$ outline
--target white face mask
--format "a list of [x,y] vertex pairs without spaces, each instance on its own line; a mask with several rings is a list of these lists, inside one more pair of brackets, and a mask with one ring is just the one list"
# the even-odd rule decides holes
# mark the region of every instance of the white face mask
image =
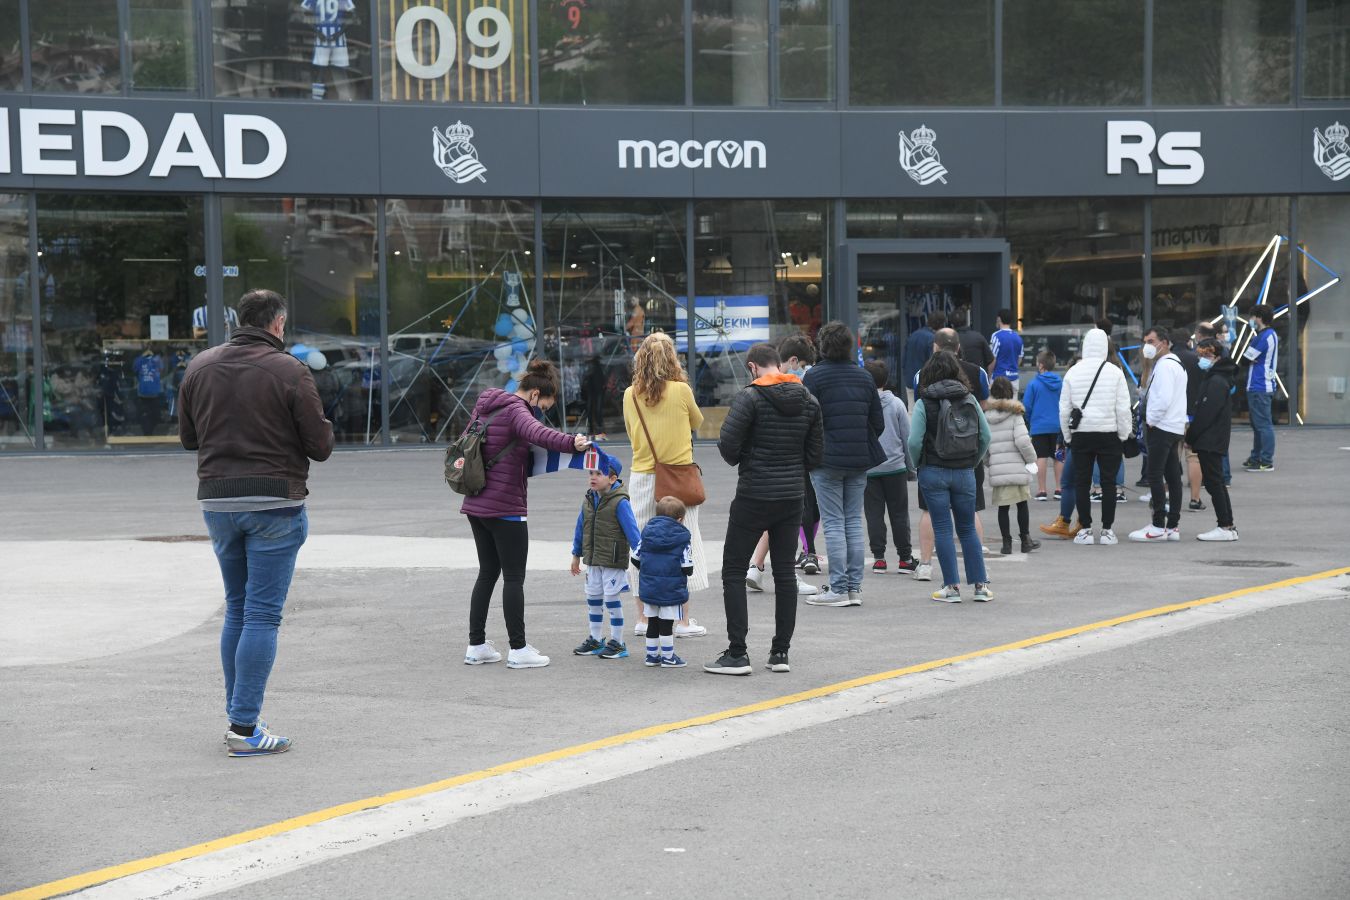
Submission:
[[1150,344],[1144,344],[1141,349],[1141,352],[1145,359],[1151,360],[1156,357],[1158,350],[1157,346]]

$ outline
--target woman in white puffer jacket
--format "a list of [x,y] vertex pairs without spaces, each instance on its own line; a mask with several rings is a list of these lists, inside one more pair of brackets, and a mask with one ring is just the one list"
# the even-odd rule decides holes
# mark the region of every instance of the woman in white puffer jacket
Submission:
[[[1116,502],[1116,476],[1122,460],[1122,442],[1131,435],[1133,426],[1129,390],[1124,372],[1108,359],[1109,339],[1104,331],[1093,328],[1083,338],[1082,359],[1065,374],[1059,405],[1061,430],[1073,455],[1076,504],[1081,529],[1073,540],[1078,544],[1114,544],[1118,542],[1113,530]],[[1093,536],[1090,493],[1094,463],[1100,472],[1102,491],[1102,526],[1099,533]],[[1081,410],[1081,418],[1075,429],[1072,421],[1075,408]]]

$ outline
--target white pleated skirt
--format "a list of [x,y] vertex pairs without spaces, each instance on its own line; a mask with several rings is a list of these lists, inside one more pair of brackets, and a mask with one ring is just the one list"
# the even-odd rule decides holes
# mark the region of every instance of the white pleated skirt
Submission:
[[[627,483],[629,497],[639,529],[643,528],[655,514],[655,474],[632,472]],[[689,507],[683,524],[691,532],[694,572],[687,582],[690,593],[706,589],[709,585],[707,566],[699,524],[699,507]],[[629,580],[637,597],[641,596],[639,571],[632,569],[629,573]]]

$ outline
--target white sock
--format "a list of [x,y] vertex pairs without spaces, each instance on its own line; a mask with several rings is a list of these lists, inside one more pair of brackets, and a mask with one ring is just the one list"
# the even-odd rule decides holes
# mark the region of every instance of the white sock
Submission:
[[599,597],[593,598],[588,597],[587,602],[589,610],[589,632],[591,637],[597,641],[602,640],[603,620],[603,599]]
[[649,632],[645,640],[646,648],[646,654],[649,656],[657,656],[659,652],[658,642],[659,638]]
[[624,618],[621,599],[605,599],[604,604],[608,612],[610,625],[610,637],[622,645],[624,641]]
[[661,654],[665,659],[669,659],[673,658],[675,654],[674,649],[674,640],[673,636],[663,636],[660,638],[661,644]]

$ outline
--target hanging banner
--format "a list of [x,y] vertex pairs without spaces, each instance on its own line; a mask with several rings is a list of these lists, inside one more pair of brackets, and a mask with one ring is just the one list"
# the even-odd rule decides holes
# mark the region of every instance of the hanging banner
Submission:
[[[755,343],[769,340],[769,297],[764,295],[741,295],[737,296],[700,296],[695,299],[697,330],[694,350],[699,354],[713,354],[725,352],[743,352]],[[676,343],[678,352],[688,352],[687,297],[676,297]]]

